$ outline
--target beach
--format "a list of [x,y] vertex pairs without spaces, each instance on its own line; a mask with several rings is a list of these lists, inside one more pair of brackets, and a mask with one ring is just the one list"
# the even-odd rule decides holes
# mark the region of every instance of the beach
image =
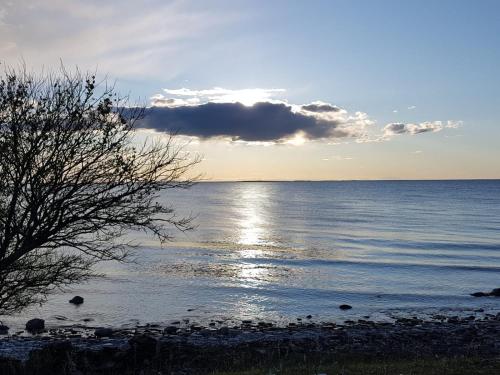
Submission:
[[234,326],[217,323],[206,326],[192,324],[188,321],[175,322],[165,327],[154,325],[139,326],[132,329],[116,329],[111,331],[94,330],[87,327],[69,327],[49,330],[40,336],[25,337],[12,337],[0,341],[0,369],[2,374],[78,374],[82,373],[103,374],[130,374],[135,373],[154,374],[215,374],[230,371],[234,372],[255,369],[257,373],[266,373],[266,369],[276,368],[288,363],[319,369],[320,365],[331,364],[340,361],[355,362],[372,361],[412,361],[416,363],[439,360],[460,361],[482,361],[483,365],[475,363],[474,368],[478,371],[488,370],[490,365],[494,367],[500,353],[500,315],[487,315],[479,319],[472,315],[465,318],[438,316],[426,321],[415,317],[398,319],[391,323],[366,320],[351,321],[340,325],[332,322],[313,323],[306,320],[280,327],[264,322],[246,321]]

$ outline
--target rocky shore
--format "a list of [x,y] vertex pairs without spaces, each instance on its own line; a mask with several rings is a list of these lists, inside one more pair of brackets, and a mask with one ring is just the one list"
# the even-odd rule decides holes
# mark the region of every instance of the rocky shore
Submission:
[[393,322],[375,322],[367,320],[349,321],[343,324],[327,323],[312,323],[305,319],[284,327],[277,327],[270,323],[246,321],[231,327],[215,322],[205,326],[193,324],[187,320],[174,322],[167,326],[151,325],[140,326],[130,329],[93,328],[77,326],[50,329],[41,334],[32,336],[10,336],[0,339],[0,374],[130,374],[140,372],[146,374],[203,374],[230,369],[264,365],[280,359],[294,357],[312,360],[335,356],[353,356],[361,358],[383,358],[470,357],[493,358],[500,355],[500,314],[487,314],[479,319],[475,317],[437,316],[430,320],[422,320],[416,317],[400,318]]

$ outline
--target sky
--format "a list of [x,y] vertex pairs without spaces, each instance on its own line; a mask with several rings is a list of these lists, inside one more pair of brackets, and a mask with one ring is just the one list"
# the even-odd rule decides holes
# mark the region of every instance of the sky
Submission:
[[66,67],[95,71],[115,82],[118,91],[147,106],[146,116],[140,124],[139,133],[149,136],[175,131],[187,150],[203,158],[197,169],[207,180],[319,180],[500,178],[500,0],[343,1],[244,1],[182,1],[148,0],[144,1],[0,0],[0,62],[9,65],[24,63],[32,70],[56,70],[62,60]]

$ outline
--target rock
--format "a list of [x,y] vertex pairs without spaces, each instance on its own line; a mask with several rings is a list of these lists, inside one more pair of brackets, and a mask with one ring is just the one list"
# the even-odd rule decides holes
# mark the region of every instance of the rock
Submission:
[[352,306],[345,304],[343,304],[339,306],[339,309],[343,310],[347,310],[352,309]]
[[178,329],[177,327],[173,326],[167,326],[164,330],[164,334],[170,334],[168,335],[176,334]]
[[247,325],[252,324],[252,320],[242,320],[242,324]]
[[29,320],[26,324],[26,331],[33,334],[43,332],[45,328],[45,321],[42,319],[37,318]]
[[113,335],[113,330],[110,328],[98,328],[94,331],[94,335],[99,338],[104,337],[109,337]]
[[470,296],[477,297],[485,297],[490,295],[488,293],[480,292],[476,292],[469,295],[472,295]]
[[84,303],[84,298],[80,296],[77,296],[73,297],[70,301],[69,299],[69,303],[71,303],[75,305],[80,305]]
[[306,319],[312,319],[312,315],[308,315],[307,314]]
[[489,294],[489,295],[497,297],[500,297],[500,288],[496,288],[492,290]]
[[0,335],[4,335],[8,334],[9,328],[9,327],[5,325],[1,322],[0,323]]

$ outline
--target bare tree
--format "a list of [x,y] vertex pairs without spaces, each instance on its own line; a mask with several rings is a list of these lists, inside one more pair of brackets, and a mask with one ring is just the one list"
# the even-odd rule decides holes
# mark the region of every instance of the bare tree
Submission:
[[13,69],[7,68],[0,82],[0,313],[16,312],[31,304],[44,302],[49,293],[70,283],[81,282],[95,275],[92,266],[97,262],[105,260],[124,260],[132,245],[124,241],[123,236],[128,230],[144,230],[150,232],[161,241],[169,240],[169,228],[190,229],[190,218],[177,218],[173,209],[157,201],[158,195],[162,190],[173,188],[188,188],[195,181],[186,177],[186,173],[197,160],[192,159],[173,143],[171,135],[166,141],[150,141],[138,146],[134,130],[144,111],[141,107],[127,107],[123,99],[116,94],[114,88],[103,82],[97,85],[94,74],[69,73],[62,68],[59,74],[28,74],[25,69]]

